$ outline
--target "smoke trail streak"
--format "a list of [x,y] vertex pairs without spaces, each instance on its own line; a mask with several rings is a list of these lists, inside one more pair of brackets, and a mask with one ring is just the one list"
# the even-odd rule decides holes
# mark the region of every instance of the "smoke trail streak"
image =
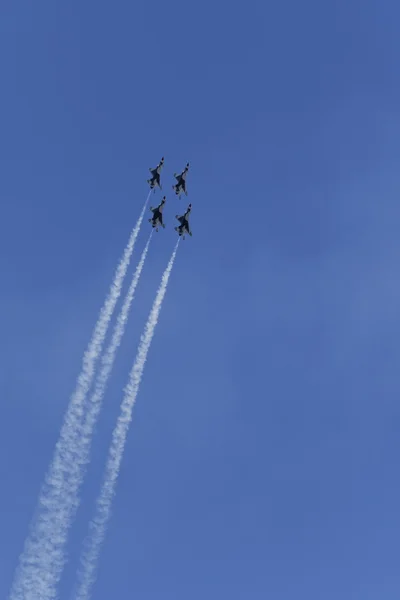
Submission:
[[[66,491],[65,506],[78,506],[79,500],[78,494],[85,474],[85,467],[89,462],[92,437],[97,420],[101,410],[102,402],[118,350],[125,332],[131,306],[148,251],[153,232],[151,232],[136,269],[122,307],[117,319],[109,346],[103,354],[100,371],[96,379],[93,393],[89,401],[83,424],[75,448],[75,466],[71,465],[69,482]],[[65,512],[58,525],[59,545],[66,547],[69,529],[72,523],[73,514]]]
[[56,589],[65,561],[64,550],[65,542],[60,532],[60,524],[67,520],[71,522],[79,504],[76,500],[72,505],[68,503],[69,498],[66,492],[76,468],[76,456],[75,447],[78,441],[88,392],[92,384],[97,361],[101,353],[107,330],[123,285],[124,280],[150,195],[150,191],[138,220],[132,231],[122,257],[115,273],[113,281],[99,316],[84,356],[81,372],[78,378],[75,390],[70,400],[51,463],[39,496],[38,503],[17,569],[9,598],[11,600],[49,600],[56,597]]
[[125,394],[121,406],[121,411],[114,429],[102,487],[96,502],[96,510],[95,515],[89,526],[89,534],[81,558],[81,568],[78,574],[79,585],[76,595],[76,600],[88,600],[95,580],[98,561],[107,526],[111,513],[112,502],[118,477],[126,440],[132,416],[133,409],[138,393],[148,353],[158,320],[169,279],[175,259],[179,242],[179,238],[164,273],[142,336],[134,364],[130,374],[128,383],[124,390]]

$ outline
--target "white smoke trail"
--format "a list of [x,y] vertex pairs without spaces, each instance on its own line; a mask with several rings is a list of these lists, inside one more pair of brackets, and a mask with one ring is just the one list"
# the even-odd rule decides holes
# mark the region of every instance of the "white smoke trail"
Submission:
[[[96,379],[93,393],[89,401],[83,424],[75,448],[75,465],[70,465],[70,477],[65,493],[65,506],[76,506],[79,502],[78,493],[83,481],[86,466],[89,462],[91,443],[95,426],[101,410],[102,402],[110,375],[115,361],[116,355],[126,328],[130,310],[148,251],[153,232],[151,232],[136,269],[122,307],[117,319],[109,346],[103,354],[100,371]],[[58,532],[59,544],[65,547],[69,529],[72,523],[73,514],[65,512],[58,524]]]
[[98,497],[95,515],[89,526],[89,533],[81,559],[81,568],[78,574],[79,582],[75,600],[88,600],[95,580],[98,561],[107,526],[111,513],[112,502],[118,477],[128,431],[132,417],[132,412],[138,393],[148,353],[158,320],[179,243],[179,238],[164,273],[141,339],[136,358],[130,374],[128,383],[124,390],[125,394],[122,402],[120,415],[113,433],[102,487]]
[[56,597],[56,589],[65,561],[65,542],[62,532],[62,523],[71,522],[79,504],[75,500],[72,505],[68,502],[70,498],[66,493],[76,469],[76,456],[75,447],[79,438],[87,395],[93,381],[95,366],[100,355],[109,324],[122,288],[124,280],[150,195],[150,191],[138,220],[132,231],[121,260],[116,270],[114,278],[83,358],[82,368],[73,394],[70,400],[53,457],[40,493],[37,506],[17,569],[9,598],[11,600],[49,600]]

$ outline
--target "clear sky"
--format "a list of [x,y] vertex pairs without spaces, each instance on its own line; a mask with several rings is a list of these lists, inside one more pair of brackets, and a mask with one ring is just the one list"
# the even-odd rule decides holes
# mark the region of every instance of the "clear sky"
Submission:
[[[0,199],[1,338],[0,351],[0,598],[6,598],[87,342],[118,261],[147,194],[148,169],[166,156],[162,179],[167,194],[166,229],[154,236],[95,436],[92,464],[83,490],[83,501],[68,544],[69,563],[61,583],[61,600],[69,598],[125,383],[154,294],[175,243],[174,216],[192,202],[192,237],[181,243],[139,393],[94,594],[94,599],[250,600],[394,600],[399,598],[400,304],[399,35],[400,8],[397,1],[315,0],[268,2],[97,1],[41,2],[3,0],[0,6]],[[179,201],[172,193],[173,172],[181,170],[189,159],[188,198]],[[130,274],[146,241],[149,228],[146,215]]]

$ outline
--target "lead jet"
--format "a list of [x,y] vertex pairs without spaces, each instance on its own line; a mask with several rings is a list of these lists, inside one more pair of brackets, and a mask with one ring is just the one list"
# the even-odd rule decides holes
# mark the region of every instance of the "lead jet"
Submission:
[[159,164],[153,169],[149,169],[151,173],[152,177],[146,181],[150,184],[150,188],[155,190],[155,187],[159,186],[161,190],[162,188],[160,181],[160,176],[161,170],[163,166],[164,161],[164,157],[163,156]]
[[187,211],[182,216],[176,215],[176,219],[180,222],[179,226],[175,227],[175,230],[178,232],[179,236],[183,236],[183,239],[185,239],[185,235],[186,233],[192,236],[192,233],[190,229],[188,218],[191,211],[191,204],[189,204]]
[[147,220],[152,224],[152,228],[156,228],[156,232],[158,232],[158,227],[161,226],[165,229],[165,225],[163,222],[163,216],[162,214],[165,202],[166,202],[166,197],[164,196],[161,202],[156,208],[150,207],[150,209],[153,213],[153,216]]
[[174,176],[177,180],[177,184],[176,184],[172,186],[174,190],[176,195],[180,198],[182,193],[184,193],[187,197],[186,182],[186,176],[189,169],[189,163],[187,163],[185,168],[182,172],[181,174],[174,173]]

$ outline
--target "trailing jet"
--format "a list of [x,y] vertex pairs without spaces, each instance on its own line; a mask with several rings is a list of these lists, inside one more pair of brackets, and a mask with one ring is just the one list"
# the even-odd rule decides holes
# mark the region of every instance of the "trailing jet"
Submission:
[[188,235],[192,236],[192,233],[190,229],[188,218],[191,211],[191,204],[189,204],[188,208],[184,215],[180,216],[176,214],[176,219],[180,222],[179,226],[175,227],[175,230],[178,232],[179,236],[183,236],[183,239],[185,239],[185,233],[190,234]]
[[153,169],[149,169],[152,175],[151,179],[146,180],[149,184],[151,189],[153,189],[158,186],[161,190],[162,188],[160,181],[160,176],[161,170],[163,166],[164,161],[164,157],[163,156],[159,164]]
[[177,179],[177,184],[176,184],[172,186],[175,192],[179,197],[180,199],[182,192],[183,194],[184,192],[187,197],[186,182],[186,176],[189,169],[189,163],[187,163],[185,168],[182,172],[181,174],[174,173],[174,177]]
[[152,225],[153,228],[156,228],[157,233],[158,231],[158,227],[161,226],[165,229],[165,225],[163,222],[163,216],[162,214],[165,202],[166,202],[166,197],[164,196],[161,202],[156,208],[150,207],[150,209],[153,213],[153,216],[149,219],[148,220]]

